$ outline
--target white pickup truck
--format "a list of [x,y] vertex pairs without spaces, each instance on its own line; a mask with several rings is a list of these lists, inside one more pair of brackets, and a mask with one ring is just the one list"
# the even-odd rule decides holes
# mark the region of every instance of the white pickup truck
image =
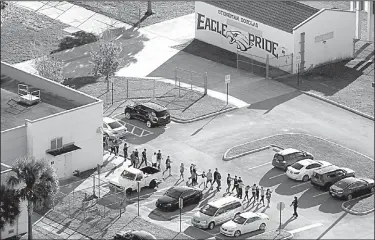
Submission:
[[162,181],[158,178],[161,177],[161,171],[156,168],[149,166],[147,166],[139,169],[131,167],[128,167],[123,170],[118,177],[115,177],[110,180],[110,188],[115,189],[117,188],[121,190],[125,190],[127,194],[128,194],[135,190],[138,192],[138,181],[139,183],[139,192],[143,187],[155,188]]

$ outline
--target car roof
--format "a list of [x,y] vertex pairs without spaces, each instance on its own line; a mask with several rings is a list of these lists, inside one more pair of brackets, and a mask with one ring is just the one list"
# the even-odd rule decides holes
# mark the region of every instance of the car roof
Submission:
[[144,102],[146,103],[141,103],[138,105],[142,105],[146,107],[147,107],[156,111],[163,111],[167,110],[167,108],[156,103],[152,102]]
[[127,167],[123,170],[125,170],[131,173],[136,174],[143,173],[140,169],[132,167]]
[[184,192],[188,190],[198,190],[197,188],[185,186],[175,186],[170,189],[173,189],[179,192]]
[[255,212],[254,212],[248,211],[250,212],[245,212],[240,214],[240,216],[245,217],[243,218],[248,218],[257,216],[261,217],[261,215]]
[[304,159],[297,162],[298,163],[302,165],[305,166],[315,163],[316,163],[318,162],[310,159]]
[[338,182],[343,182],[349,184],[362,180],[354,177],[348,177],[343,179],[342,179]]
[[103,117],[103,122],[108,123],[115,122],[116,120],[112,118],[108,117]]
[[314,171],[319,174],[323,174],[331,172],[336,170],[341,169],[341,168],[335,165],[331,165],[323,168],[320,168],[316,170]]
[[239,202],[241,201],[237,198],[232,196],[228,196],[224,197],[209,203],[209,205],[213,206],[214,207],[219,208],[234,202]]
[[302,151],[291,148],[288,148],[283,150],[282,150],[278,152],[280,155],[286,155],[295,153],[300,152]]

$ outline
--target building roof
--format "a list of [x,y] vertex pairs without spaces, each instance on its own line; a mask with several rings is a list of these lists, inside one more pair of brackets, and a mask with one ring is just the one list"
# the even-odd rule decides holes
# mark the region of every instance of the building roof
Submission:
[[294,27],[295,27],[310,17],[317,13],[320,10],[298,2],[290,1],[225,1],[210,1],[206,3],[217,7],[234,13],[250,19],[287,32],[292,33]]
[[[2,131],[26,124],[24,119],[35,120],[71,109],[78,107],[79,105],[73,103],[69,100],[55,95],[50,93],[41,91],[41,102],[35,105],[29,107],[22,105],[17,102],[19,97],[18,92],[18,83],[23,83],[14,79],[2,74],[1,77],[1,131]],[[28,87],[30,91],[37,90],[31,86]]]

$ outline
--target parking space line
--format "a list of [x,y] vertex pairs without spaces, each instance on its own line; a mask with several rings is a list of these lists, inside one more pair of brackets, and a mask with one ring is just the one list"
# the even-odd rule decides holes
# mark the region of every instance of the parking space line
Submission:
[[269,162],[267,163],[266,163],[253,167],[247,169],[250,170],[260,167],[270,164],[272,163]]
[[313,228],[318,227],[324,225],[321,223],[318,223],[314,224],[303,227],[296,229],[288,231],[293,234],[296,233],[307,230]]
[[299,184],[298,184],[291,187],[292,188],[298,187],[306,184],[310,182],[304,182]]
[[312,197],[315,197],[313,198],[321,196],[328,194],[328,192],[324,192],[319,194],[318,194]]
[[272,177],[268,178],[271,179],[276,178],[287,174],[285,173],[281,173],[283,174],[276,175]]

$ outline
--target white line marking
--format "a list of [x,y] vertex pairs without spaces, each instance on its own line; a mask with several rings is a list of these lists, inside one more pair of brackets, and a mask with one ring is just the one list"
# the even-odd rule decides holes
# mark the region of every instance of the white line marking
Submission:
[[328,194],[328,192],[324,192],[319,194],[318,194],[312,197],[315,197],[313,198],[321,196]]
[[10,168],[12,167],[6,164],[2,163],[0,164],[3,166],[9,168]]
[[146,131],[144,130],[141,131],[143,132],[139,135],[142,137],[144,132]]
[[269,178],[270,179],[276,178],[287,174],[285,173],[283,173]]
[[289,232],[293,234],[296,233],[307,230],[313,228],[318,227],[324,225],[321,223],[318,223],[314,224],[303,227],[289,231]]
[[270,161],[269,163],[265,163],[254,167],[248,168],[248,170],[254,169],[260,167],[270,164],[271,164]]
[[303,182],[305,183],[301,183],[291,187],[292,188],[298,187],[306,184],[310,182]]

